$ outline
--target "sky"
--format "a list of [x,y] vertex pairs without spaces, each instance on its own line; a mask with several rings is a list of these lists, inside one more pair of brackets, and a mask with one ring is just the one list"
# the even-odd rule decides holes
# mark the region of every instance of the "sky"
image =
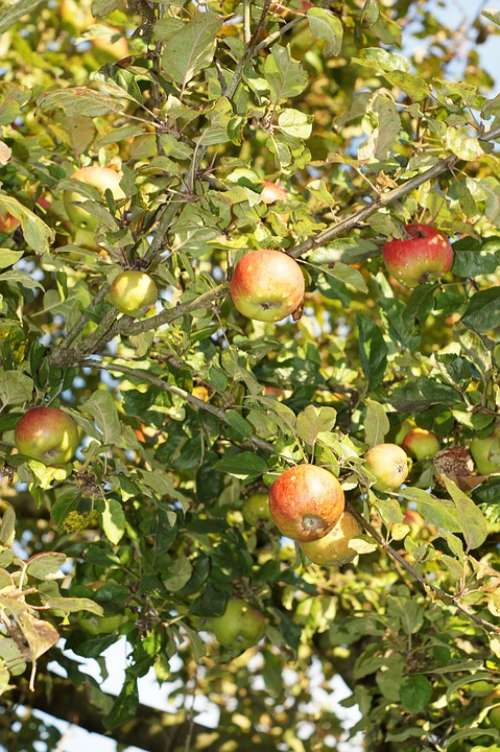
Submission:
[[[63,731],[63,737],[54,752],[88,752],[89,748],[94,752],[116,752],[116,746],[113,741],[94,734],[89,734],[81,729],[61,722],[57,723],[53,718],[49,719]],[[429,5],[440,20],[450,27],[457,28],[465,18],[474,18],[483,3],[479,0],[437,0]],[[316,693],[314,701],[318,706],[334,710],[345,723],[346,728],[352,726],[359,719],[359,713],[356,708],[347,710],[340,706],[339,702],[349,695],[349,690],[339,677],[335,677],[331,684],[331,694],[323,691]],[[102,689],[113,694],[118,694],[123,683],[127,649],[126,642],[122,639],[106,651],[105,656],[109,674],[108,679],[100,685]],[[165,700],[166,690],[159,687],[152,671],[148,675],[139,680],[140,702],[146,705],[173,712],[176,708],[168,705]],[[498,65],[499,49],[499,36],[491,36],[486,43],[478,47],[483,65],[496,80],[498,85],[500,79],[500,69]],[[197,697],[195,704],[195,721],[212,727],[217,725],[218,713],[216,707],[211,705],[205,697]],[[359,752],[361,746],[353,741],[340,745],[337,752]],[[99,671],[96,661],[87,661],[87,671],[99,679]],[[484,8],[500,10],[500,0],[488,0]],[[421,44],[421,40],[413,40],[406,51],[413,50]],[[134,747],[128,747],[126,752],[144,752]],[[450,70],[450,76],[458,71]]]

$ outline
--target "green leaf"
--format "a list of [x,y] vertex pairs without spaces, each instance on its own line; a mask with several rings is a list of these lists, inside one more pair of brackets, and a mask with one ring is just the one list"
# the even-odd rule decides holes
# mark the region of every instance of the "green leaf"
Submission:
[[361,314],[357,314],[357,321],[359,334],[358,347],[360,361],[370,389],[376,388],[382,381],[387,363],[387,346],[384,340],[382,332],[380,328],[368,318]]
[[312,35],[317,38],[325,41],[324,50],[325,54],[329,56],[338,56],[342,50],[343,30],[342,21],[331,11],[321,8],[312,8],[307,11],[307,17]]
[[92,600],[88,598],[68,597],[52,596],[41,593],[42,599],[45,605],[49,606],[53,610],[61,611],[67,614],[75,612],[84,611],[89,612],[98,616],[103,616],[103,608]]
[[104,500],[104,509],[102,513],[102,525],[106,536],[113,545],[117,545],[125,533],[126,518],[121,504],[116,499],[108,498]]
[[111,393],[108,391],[98,390],[82,405],[82,410],[91,415],[95,420],[96,425],[102,435],[102,440],[104,444],[116,444],[120,441],[121,433],[121,427],[116,406]]
[[2,33],[18,22],[22,17],[33,12],[39,5],[46,2],[46,0],[18,0],[18,2],[11,3],[0,10],[0,33]]
[[212,12],[196,13],[193,19],[174,31],[163,40],[162,66],[164,75],[183,87],[200,71],[211,64],[216,47],[216,35],[222,23],[222,19]]
[[444,481],[448,492],[455,504],[458,517],[461,523],[461,527],[468,549],[474,549],[479,547],[486,539],[488,535],[488,524],[486,519],[479,508],[466,494],[462,492],[450,478],[444,477]]
[[500,320],[500,285],[476,292],[471,299],[463,315],[461,320],[463,324],[479,333],[485,333],[491,330],[498,328]]
[[414,412],[419,410],[423,410],[433,405],[443,404],[448,406],[453,405],[463,405],[463,399],[459,391],[451,386],[429,378],[424,377],[406,384],[396,389],[390,394],[389,399],[392,405],[397,409],[406,412]]
[[220,472],[227,473],[242,478],[261,476],[267,469],[267,464],[260,456],[248,451],[243,451],[232,454],[228,454],[219,461],[215,463],[214,468]]
[[41,580],[49,578],[52,578],[59,573],[61,566],[65,563],[66,559],[65,554],[57,552],[48,552],[35,555],[28,561],[26,570],[27,574]]
[[384,439],[390,428],[390,424],[383,405],[371,399],[365,400],[366,408],[366,412],[364,426],[366,443],[371,447],[383,442]]
[[23,251],[14,251],[10,249],[6,248],[0,248],[0,269],[6,268],[16,263],[23,255]]
[[422,675],[414,675],[407,678],[402,684],[400,692],[400,699],[401,703],[405,709],[412,713],[420,713],[427,707],[430,702],[432,695],[432,686],[428,679]]
[[139,697],[137,683],[137,678],[133,677],[127,677],[121,691],[116,700],[110,713],[103,720],[105,726],[109,730],[121,725],[135,715],[139,704]]
[[26,666],[25,660],[17,644],[13,639],[1,636],[0,639],[0,657],[6,664],[10,673],[14,676],[24,673]]
[[389,52],[381,48],[366,48],[361,50],[358,58],[353,58],[353,62],[358,62],[376,71],[402,71],[408,73],[410,72],[410,66],[408,58],[398,54]]
[[[53,241],[55,237],[55,232],[39,217],[15,198],[0,192],[0,209],[1,213],[9,213],[21,222],[21,226],[25,240],[29,247],[34,251],[41,254],[49,251],[50,245]],[[2,275],[0,279],[5,279],[6,275]]]
[[368,293],[368,289],[364,278],[359,270],[337,260],[331,268],[322,268],[323,273],[328,276],[338,280],[344,284],[360,292]]
[[13,270],[0,274],[0,283],[10,283],[19,284],[29,289],[43,289],[42,284],[28,274],[23,272],[18,272]]
[[187,584],[191,577],[193,570],[191,563],[186,557],[180,557],[172,562],[168,567],[167,571],[163,577],[163,581],[167,589],[172,592],[176,592],[182,589]]
[[462,532],[462,527],[461,522],[455,505],[444,499],[438,499],[426,491],[416,488],[403,488],[398,492],[402,497],[411,501],[415,502],[417,510],[424,518],[428,523],[449,532]]
[[74,87],[65,89],[51,90],[41,95],[38,101],[41,110],[49,112],[61,108],[67,116],[74,116],[97,117],[114,113],[119,113],[123,111],[128,99],[125,90],[117,89],[117,95],[113,96],[93,88],[85,87]]
[[500,26],[500,11],[493,8],[487,8],[483,10],[482,9],[481,13],[484,17],[498,26]]
[[15,532],[16,516],[13,507],[7,506],[3,515],[0,527],[0,543],[6,546],[11,546],[15,537]]
[[310,137],[312,129],[312,124],[310,116],[298,110],[288,108],[283,110],[280,114],[278,120],[279,127],[282,132],[290,136],[304,140]]
[[297,434],[304,442],[310,446],[314,445],[319,433],[331,431],[336,421],[337,413],[335,409],[330,407],[324,407],[318,408],[312,405],[308,405],[297,417]]
[[460,159],[467,161],[471,161],[480,158],[484,153],[482,148],[478,139],[469,136],[466,130],[453,127],[448,127],[446,135],[446,145],[448,149]]
[[16,371],[7,370],[5,371],[0,371],[0,401],[4,406],[11,405],[22,404],[32,399],[34,385],[31,378],[23,373]]
[[264,74],[271,90],[271,101],[275,104],[279,103],[281,100],[296,96],[304,90],[308,82],[308,77],[306,72],[300,63],[292,59],[288,48],[276,44],[272,47],[271,54],[267,56],[264,66]]

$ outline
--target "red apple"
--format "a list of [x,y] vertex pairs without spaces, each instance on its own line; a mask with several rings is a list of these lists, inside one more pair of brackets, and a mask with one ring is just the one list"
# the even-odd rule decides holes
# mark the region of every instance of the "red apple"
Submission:
[[152,305],[156,302],[158,295],[158,290],[154,281],[146,272],[130,270],[119,273],[112,283],[108,296],[109,301],[121,312],[128,315],[133,316],[137,315],[147,307]]
[[304,552],[311,561],[317,564],[327,566],[339,566],[348,562],[355,558],[356,552],[349,545],[350,540],[357,537],[361,534],[361,529],[357,521],[352,514],[348,512],[344,512],[336,524],[329,533],[317,540],[302,543],[301,547]]
[[268,249],[247,252],[238,262],[230,283],[230,292],[234,305],[240,313],[249,318],[266,322],[276,322],[295,311],[303,301],[305,289],[304,277],[298,263],[284,252]]
[[426,281],[430,274],[442,274],[450,271],[453,263],[453,251],[446,236],[430,226],[419,224],[408,224],[405,229],[410,237],[406,239],[395,239],[384,244],[383,251],[384,262],[388,272],[394,276],[399,282],[407,286],[412,287]]
[[375,446],[368,450],[365,456],[366,464],[368,468],[376,478],[375,488],[382,491],[397,490],[405,480],[409,472],[408,463],[408,458],[404,450],[400,447],[394,444],[388,443],[384,443]]
[[20,453],[48,465],[59,465],[70,461],[79,443],[79,437],[77,425],[71,416],[57,408],[43,407],[36,407],[29,410],[18,422],[15,429],[15,444]]
[[260,195],[261,200],[266,204],[271,204],[277,201],[282,201],[286,199],[287,195],[287,190],[278,184],[271,181],[263,181],[263,189]]
[[230,598],[223,615],[210,619],[209,624],[210,628],[214,633],[219,643],[228,648],[235,648],[246,649],[259,641],[265,632],[266,620],[262,613],[239,598]]
[[402,442],[402,447],[418,460],[421,461],[431,459],[440,450],[440,443],[436,435],[432,432],[428,430],[416,427],[411,429],[406,435]]
[[326,469],[308,464],[303,464],[291,468],[282,473],[271,487],[269,497],[270,511],[276,525],[284,535],[301,542],[314,541],[327,534],[336,524],[344,510],[344,492],[338,480]]
[[8,234],[12,234],[21,224],[20,220],[15,217],[9,213],[0,214],[0,232]]
[[[72,179],[89,185],[95,188],[103,195],[106,190],[110,190],[115,200],[120,200],[125,198],[125,194],[120,186],[121,175],[111,168],[96,166],[90,166],[76,170],[71,176]],[[80,194],[76,191],[65,191],[63,197],[65,208],[69,218],[77,228],[88,231],[95,231],[98,227],[100,223],[99,219],[91,214],[84,208],[78,204],[87,201],[86,197]]]

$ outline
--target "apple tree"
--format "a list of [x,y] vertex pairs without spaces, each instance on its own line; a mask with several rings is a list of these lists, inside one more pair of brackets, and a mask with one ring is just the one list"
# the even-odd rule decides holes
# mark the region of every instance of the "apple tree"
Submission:
[[[431,0],[203,0],[8,0],[0,8],[0,492],[0,745],[18,752],[56,749],[61,732],[50,716],[149,751],[324,752],[351,738],[369,752],[498,752],[500,748],[500,602],[498,566],[500,482],[499,370],[500,274],[499,98],[481,61],[481,47],[498,35],[499,13],[481,6],[477,14],[454,29]],[[114,697],[84,670],[93,658],[106,679],[105,651],[121,639],[128,648],[124,685]],[[358,722],[345,729],[342,708],[328,700],[333,678],[341,677],[351,693],[342,705],[359,709]],[[153,674],[167,713],[141,703],[138,682]],[[196,718],[196,698],[209,698],[215,721],[209,728]]]

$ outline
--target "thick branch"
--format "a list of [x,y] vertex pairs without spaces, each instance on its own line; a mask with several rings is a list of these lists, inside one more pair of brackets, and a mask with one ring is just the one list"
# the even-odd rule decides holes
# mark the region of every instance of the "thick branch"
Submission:
[[347,503],[346,507],[351,514],[357,519],[360,524],[376,541],[379,546],[392,558],[399,563],[410,576],[421,584],[426,593],[430,590],[443,602],[454,607],[470,620],[488,632],[500,633],[500,628],[465,609],[458,601],[455,597],[440,588],[427,580],[411,565],[407,561],[402,555],[382,538],[378,532],[359,512],[353,505]]
[[[270,741],[263,736],[252,734],[244,735],[239,728],[231,724],[222,731],[186,721],[182,721],[173,714],[154,709],[141,704],[137,709],[133,718],[109,732],[104,724],[101,711],[91,702],[88,684],[79,684],[53,675],[39,674],[34,692],[28,692],[26,687],[14,690],[5,696],[5,704],[12,702],[29,706],[72,724],[75,724],[91,733],[105,735],[128,747],[135,746],[150,752],[176,752],[183,749],[191,729],[195,737],[203,735],[206,743],[202,748],[207,752],[217,752],[233,739],[237,739],[237,748],[242,752],[267,752]],[[115,699],[108,694],[110,700]]]

